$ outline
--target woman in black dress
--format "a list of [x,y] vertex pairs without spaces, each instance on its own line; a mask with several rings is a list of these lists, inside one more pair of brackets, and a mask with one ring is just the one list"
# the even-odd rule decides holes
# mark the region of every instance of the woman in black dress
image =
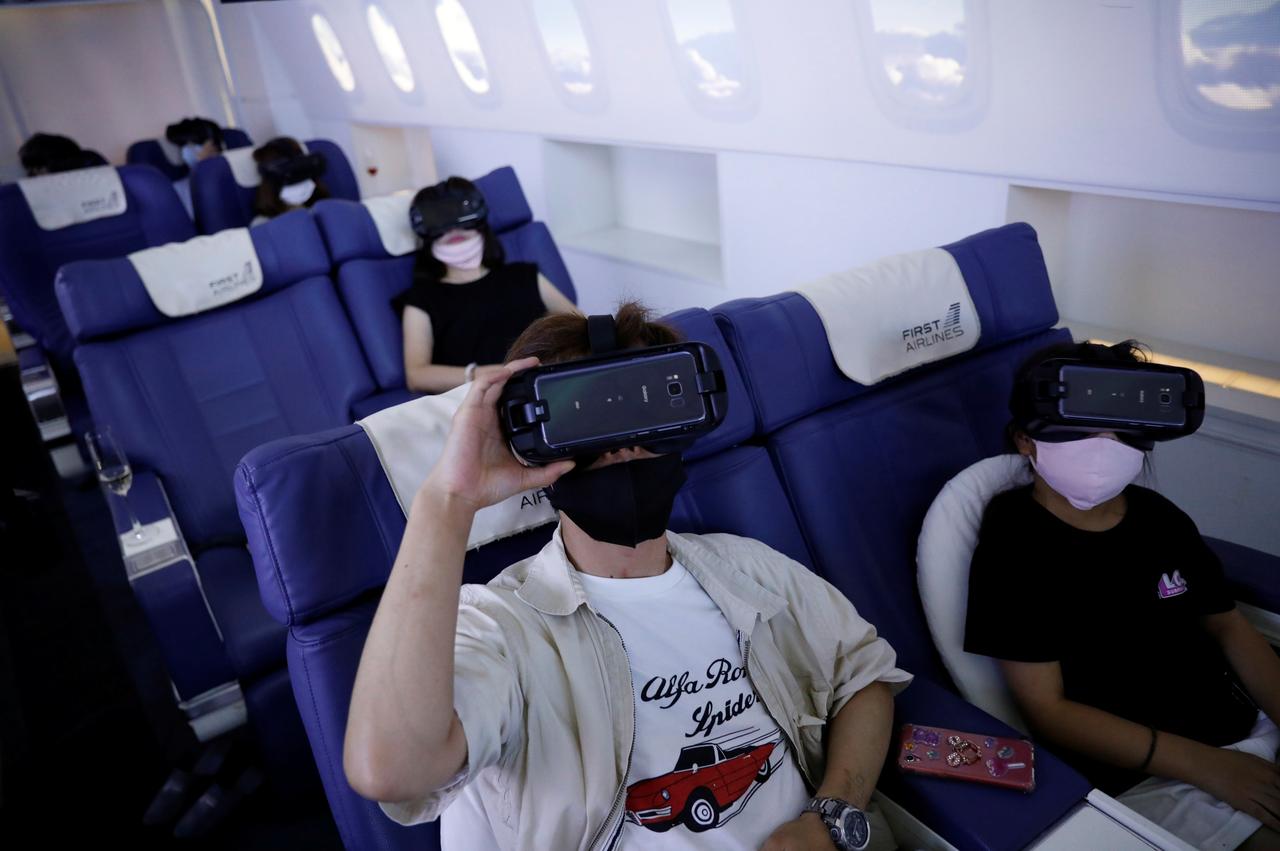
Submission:
[[457,176],[420,191],[411,205],[411,221],[425,242],[416,259],[413,284],[401,300],[406,384],[411,391],[442,393],[500,366],[510,345],[531,322],[547,313],[577,313],[577,307],[540,273],[534,263],[506,263],[502,245],[487,224],[487,209],[483,196],[473,183]]

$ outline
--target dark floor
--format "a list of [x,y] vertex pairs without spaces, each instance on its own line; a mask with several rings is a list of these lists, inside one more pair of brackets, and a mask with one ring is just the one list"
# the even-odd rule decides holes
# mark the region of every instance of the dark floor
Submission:
[[[205,840],[175,840],[169,827],[144,827],[141,815],[174,766],[191,765],[200,748],[177,707],[157,648],[126,580],[107,508],[94,479],[58,479],[50,469],[32,486],[31,470],[39,470],[44,459],[28,456],[6,459],[5,469],[21,467],[13,497],[0,504],[0,848],[18,849],[78,838],[126,842],[129,848],[337,849],[342,847],[324,800],[302,809],[277,805],[265,786]],[[240,761],[253,761],[250,745],[237,750]],[[0,452],[15,452],[9,443]]]

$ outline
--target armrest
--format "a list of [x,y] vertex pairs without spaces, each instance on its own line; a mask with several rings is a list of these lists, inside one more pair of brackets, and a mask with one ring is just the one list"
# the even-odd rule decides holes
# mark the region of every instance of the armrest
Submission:
[[960,850],[979,849],[998,851],[1024,848],[1083,801],[1091,790],[1091,783],[1037,743],[1036,750],[1036,789],[1028,794],[969,782],[925,777],[901,772],[897,766],[897,734],[903,724],[912,723],[1001,736],[1022,737],[1021,733],[931,681],[917,675],[911,685],[896,697],[894,735],[879,786],[881,791]]
[[1221,560],[1227,580],[1235,599],[1269,612],[1280,613],[1280,557],[1238,544],[1205,536],[1205,541]]
[[135,471],[127,499],[142,525],[153,535],[152,540],[137,545],[129,541],[131,526],[125,500],[102,487],[111,512],[129,584],[153,631],[179,699],[190,716],[191,707],[199,698],[225,688],[237,679],[202,589],[194,563],[159,477],[148,471]]

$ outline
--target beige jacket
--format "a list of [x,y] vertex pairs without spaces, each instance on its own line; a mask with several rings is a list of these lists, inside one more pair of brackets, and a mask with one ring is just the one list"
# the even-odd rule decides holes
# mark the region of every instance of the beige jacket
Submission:
[[[635,732],[635,700],[626,648],[617,629],[590,607],[558,531],[540,553],[506,569],[488,584],[462,586],[455,649],[455,705],[468,745],[468,766],[445,788],[417,801],[379,804],[391,819],[406,825],[435,820],[466,785],[474,782],[500,849],[610,849],[616,844],[623,824],[626,782]],[[815,789],[825,775],[824,727],[853,695],[874,681],[884,681],[900,692],[912,676],[895,667],[896,653],[856,611],[847,598],[809,570],[758,541],[726,534],[687,535],[668,532],[669,552],[689,570],[735,629],[748,677],[770,715],[791,742],[808,785]]]

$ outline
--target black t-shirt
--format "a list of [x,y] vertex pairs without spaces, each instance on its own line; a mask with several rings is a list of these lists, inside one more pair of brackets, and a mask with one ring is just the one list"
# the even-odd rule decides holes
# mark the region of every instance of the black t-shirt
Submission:
[[432,364],[463,366],[471,363],[486,364],[502,363],[511,344],[533,321],[547,313],[538,288],[538,268],[532,263],[517,262],[502,264],[476,281],[464,284],[453,284],[417,279],[406,293],[397,300],[398,309],[411,305],[425,311],[430,316],[433,339]]
[[1013,661],[1060,663],[1066,699],[1100,708],[1129,720],[1218,747],[1247,737],[1258,713],[1241,692],[1217,643],[1204,631],[1200,617],[1233,609],[1219,560],[1205,544],[1192,520],[1163,496],[1133,484],[1126,489],[1127,511],[1118,525],[1102,533],[1079,530],[1062,521],[1033,499],[1031,485],[998,495],[987,507],[971,566],[965,644],[966,651]]

